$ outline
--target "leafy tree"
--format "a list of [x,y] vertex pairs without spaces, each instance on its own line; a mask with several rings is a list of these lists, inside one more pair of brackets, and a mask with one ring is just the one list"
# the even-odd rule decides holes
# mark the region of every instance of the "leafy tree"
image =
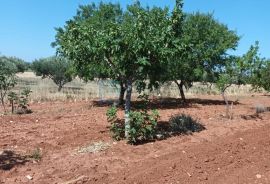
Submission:
[[229,30],[227,26],[221,23],[214,19],[212,14],[194,13],[196,14],[186,14],[183,20],[183,24],[182,31],[179,31],[175,36],[180,38],[183,45],[187,45],[183,53],[183,51],[176,50],[174,57],[171,62],[167,65],[167,70],[165,78],[165,81],[174,81],[179,88],[180,94],[183,101],[185,102],[185,96],[183,88],[185,87],[187,89],[192,86],[193,82],[200,81],[214,82],[218,73],[226,64],[227,51],[231,49],[235,49],[238,43],[239,38],[234,31]]
[[6,60],[6,58],[0,58],[0,97],[1,103],[5,112],[5,98],[7,94],[8,91],[16,85],[17,80],[16,76],[17,68],[15,64],[10,62],[11,61]]
[[[138,86],[137,90],[141,91],[145,85],[145,80],[149,77],[153,83],[154,78],[152,74],[158,71],[161,71],[168,61],[171,51],[169,47],[173,44],[171,16],[168,9],[154,8],[142,8],[138,2],[127,7],[126,11],[122,13],[119,5],[107,4],[100,3],[99,6],[91,5],[87,16],[81,16],[80,13],[67,23],[64,27],[57,30],[56,41],[54,45],[58,47],[58,52],[62,54],[74,62],[75,68],[90,68],[94,66],[107,74],[110,78],[124,82],[126,89],[125,115],[126,137],[128,136],[129,124],[129,114],[131,106],[131,96],[134,83]],[[183,10],[178,5],[176,13]]]
[[35,72],[37,76],[42,76],[42,78],[47,78],[52,79],[54,83],[58,86],[58,91],[62,91],[61,90],[65,84],[72,81],[72,72],[70,72],[71,70],[71,62],[66,59],[62,57],[50,57],[48,58],[40,59],[33,62],[32,64],[32,68],[34,72]]
[[18,73],[22,73],[24,72],[30,68],[30,64],[19,58],[14,57],[10,57],[2,56],[0,58],[1,60],[5,60],[10,62],[16,65],[17,69],[16,73],[17,72]]
[[231,56],[226,58],[226,64],[224,68],[220,69],[217,77],[217,86],[221,92],[221,94],[226,104],[227,112],[227,116],[228,114],[229,108],[229,104],[227,98],[225,94],[226,90],[233,84],[238,85],[244,85],[248,83],[252,80],[252,76],[255,70],[255,66],[260,62],[261,62],[260,58],[258,56],[258,52],[259,48],[258,43],[256,41],[255,46],[251,46],[247,53],[242,56]]

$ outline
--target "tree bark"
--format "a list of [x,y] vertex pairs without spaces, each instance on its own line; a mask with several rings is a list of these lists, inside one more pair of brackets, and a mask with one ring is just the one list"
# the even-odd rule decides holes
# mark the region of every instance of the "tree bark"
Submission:
[[6,110],[4,101],[4,97],[1,97],[1,103],[3,107],[4,112],[6,112]]
[[130,80],[127,80],[127,86],[126,84],[127,89],[126,94],[125,109],[125,137],[127,138],[129,137],[130,121],[129,115],[131,107],[131,103],[132,87],[132,80],[128,79]]
[[63,87],[64,86],[60,85],[58,87],[58,92],[62,92],[61,91]]
[[226,105],[226,117],[229,118],[230,117],[229,114],[229,103],[225,94],[225,91],[222,91],[221,94]]
[[126,91],[126,87],[124,83],[124,82],[121,81],[120,84],[120,89],[119,100],[118,105],[121,106],[124,104],[124,96]]
[[181,98],[184,103],[186,103],[186,100],[183,88],[184,87],[184,83],[182,80],[179,84],[178,81],[175,81],[175,82],[177,85],[179,89]]

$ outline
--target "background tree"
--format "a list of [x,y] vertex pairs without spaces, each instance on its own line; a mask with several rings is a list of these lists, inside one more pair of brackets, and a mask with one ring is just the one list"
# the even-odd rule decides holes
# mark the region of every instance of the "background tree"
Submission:
[[181,98],[185,103],[185,96],[183,88],[185,87],[187,89],[192,86],[193,82],[204,81],[210,82],[214,82],[219,70],[225,66],[227,61],[226,57],[228,56],[227,51],[231,49],[236,49],[239,39],[239,38],[234,31],[229,30],[227,26],[221,23],[214,19],[212,14],[194,13],[196,14],[186,14],[183,20],[183,26],[182,31],[180,31],[176,34],[176,37],[180,37],[182,45],[187,45],[185,51],[178,52],[176,49],[175,56],[172,60],[167,66],[167,70],[165,80],[170,81],[174,81],[178,86]]
[[17,81],[16,74],[17,70],[18,70],[15,64],[10,62],[10,61],[5,58],[1,57],[0,60],[0,95],[1,103],[5,112],[5,98],[9,90],[15,86]]
[[28,70],[29,68],[30,70],[30,63],[28,63],[25,61],[19,58],[13,57],[1,56],[0,59],[3,60],[8,61],[16,65],[17,71],[15,72],[20,73],[22,73]]
[[[131,106],[131,97],[133,84],[140,84],[138,90],[141,91],[141,84],[145,84],[145,80],[149,78],[149,74],[155,71],[161,71],[163,67],[168,60],[170,52],[169,46],[173,39],[172,38],[171,18],[168,9],[154,8],[142,8],[138,2],[128,7],[126,11],[122,14],[118,14],[119,10],[116,5],[102,3],[98,6],[92,5],[92,8],[87,19],[76,17],[70,21],[62,28],[58,29],[55,44],[58,48],[58,52],[67,57],[74,62],[75,68],[89,68],[93,66],[104,69],[110,78],[116,80],[121,80],[126,86],[125,116],[126,132],[126,137],[129,126],[129,114]],[[181,7],[178,7],[181,13]]]
[[58,86],[58,91],[62,91],[61,90],[65,84],[72,81],[71,62],[66,59],[62,57],[50,57],[48,58],[40,59],[33,62],[32,64],[32,68],[36,75],[38,76],[42,76],[42,78],[47,78],[52,79],[54,83]]
[[243,85],[248,84],[251,80],[255,68],[254,68],[257,63],[261,61],[258,55],[259,46],[257,41],[254,46],[251,46],[247,53],[242,56],[233,56],[227,57],[225,61],[226,65],[218,71],[217,81],[217,86],[221,92],[221,94],[226,104],[227,115],[228,117],[229,107],[229,103],[227,98],[225,94],[226,90],[232,85]]

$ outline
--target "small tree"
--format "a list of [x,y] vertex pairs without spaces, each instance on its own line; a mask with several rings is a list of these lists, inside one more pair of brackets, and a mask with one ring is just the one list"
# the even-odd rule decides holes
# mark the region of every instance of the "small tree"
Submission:
[[12,63],[5,59],[1,58],[0,59],[0,97],[1,103],[4,109],[4,111],[6,111],[5,106],[5,98],[9,90],[13,88],[16,84],[17,80],[16,75],[15,75],[17,71],[17,67]]
[[225,93],[228,88],[233,84],[238,85],[243,85],[249,83],[251,80],[252,74],[254,70],[254,67],[260,60],[258,56],[258,41],[257,43],[256,41],[255,46],[251,46],[247,53],[240,57],[238,56],[231,56],[224,59],[224,63],[226,64],[224,67],[217,71],[218,72],[217,79],[217,86],[219,89],[226,105],[227,116],[228,116],[229,108],[229,103]]
[[48,57],[50,58],[41,59],[37,60],[32,63],[32,68],[36,75],[38,76],[42,76],[42,78],[47,78],[52,79],[54,83],[58,86],[58,91],[62,91],[61,90],[65,84],[72,81],[72,73],[70,72],[71,66],[71,62],[66,59],[62,57]]

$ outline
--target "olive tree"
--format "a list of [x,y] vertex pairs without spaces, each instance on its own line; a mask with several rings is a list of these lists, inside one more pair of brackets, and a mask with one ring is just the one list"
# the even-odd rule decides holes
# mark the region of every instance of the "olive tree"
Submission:
[[42,76],[42,78],[47,78],[52,79],[54,83],[58,86],[58,91],[62,91],[61,90],[65,84],[72,81],[72,73],[70,72],[71,66],[71,62],[68,60],[62,57],[51,57],[47,58],[36,60],[32,63],[32,68],[36,75],[38,76]]
[[24,72],[30,68],[30,63],[28,63],[25,61],[19,58],[15,57],[13,57],[1,56],[0,59],[3,60],[9,61],[9,62],[14,64],[16,66],[17,70],[16,72],[18,73],[22,73]]
[[[126,137],[129,127],[129,114],[131,107],[131,97],[134,84],[139,84],[139,91],[150,75],[162,69],[167,63],[170,56],[173,39],[172,24],[172,17],[168,9],[154,8],[144,8],[137,2],[132,5],[128,6],[125,12],[121,13],[121,8],[119,11],[118,5],[100,3],[98,6],[92,5],[87,18],[80,18],[76,17],[68,22],[64,27],[57,30],[56,40],[54,44],[60,53],[74,62],[75,68],[83,69],[87,68],[96,67],[106,72],[111,79],[119,80],[125,84],[126,90],[125,113],[125,121]],[[182,13],[181,6],[177,6],[178,12]],[[151,75],[151,79],[155,78]],[[177,17],[174,12],[174,17]]]

